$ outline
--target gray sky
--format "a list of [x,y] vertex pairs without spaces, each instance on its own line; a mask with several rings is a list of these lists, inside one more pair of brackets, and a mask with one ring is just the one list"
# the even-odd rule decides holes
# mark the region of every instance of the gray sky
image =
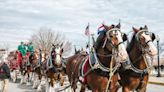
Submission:
[[8,43],[12,49],[16,48],[20,41],[24,41],[29,39],[31,35],[37,31],[41,27],[45,27],[53,29],[55,31],[59,31],[66,35],[66,39],[67,38],[76,45],[83,47],[87,41],[87,37],[84,34],[85,27],[86,27],[89,21],[90,24],[90,32],[97,34],[97,29],[103,21],[108,25],[112,24],[117,24],[120,18],[121,19],[122,31],[127,32],[132,31],[132,26],[137,27],[143,26],[146,24],[151,32],[158,34],[163,40],[164,28],[164,0],[0,0],[0,43]]

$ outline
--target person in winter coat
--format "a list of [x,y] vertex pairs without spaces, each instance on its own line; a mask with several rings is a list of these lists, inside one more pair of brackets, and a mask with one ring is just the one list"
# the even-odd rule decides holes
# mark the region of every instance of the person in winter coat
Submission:
[[8,92],[7,89],[8,89],[8,85],[10,76],[10,70],[7,64],[2,60],[0,60],[0,92]]

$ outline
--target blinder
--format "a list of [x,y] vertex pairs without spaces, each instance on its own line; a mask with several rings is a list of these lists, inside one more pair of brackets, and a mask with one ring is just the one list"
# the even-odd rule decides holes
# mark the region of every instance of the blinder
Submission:
[[[126,34],[124,33],[122,33],[121,32],[119,28],[115,28],[111,29],[106,32],[106,36],[108,40],[112,45],[112,46],[116,48],[121,44],[123,43],[128,39]],[[118,31],[120,32],[122,36],[123,41],[118,43],[116,46],[113,45],[111,39],[111,38],[114,36],[110,34],[113,32],[115,32]],[[117,33],[113,35],[119,35]],[[105,43],[106,45],[106,41],[104,41],[104,45]],[[105,45],[102,46],[104,47]]]
[[123,41],[127,41],[127,39],[128,39],[126,34],[124,33],[122,33]]
[[153,41],[157,38],[156,37],[154,33],[153,33],[151,33],[152,42]]
[[[150,32],[149,32],[146,30],[142,30],[138,32],[135,37],[136,37],[138,43],[140,41],[139,36],[140,33],[145,32],[145,34],[150,35],[151,39],[151,41],[154,41],[156,37],[154,33]],[[149,41],[145,43],[151,42]]]
[[107,38],[110,39],[111,39],[111,37],[110,33],[114,31],[120,31],[120,29],[118,28],[115,28],[108,30],[106,33]]

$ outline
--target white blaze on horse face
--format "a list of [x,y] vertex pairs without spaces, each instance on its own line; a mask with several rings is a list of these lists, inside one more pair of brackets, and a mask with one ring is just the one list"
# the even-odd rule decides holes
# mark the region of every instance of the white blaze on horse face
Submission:
[[62,48],[58,47],[55,49],[56,55],[56,59],[55,57],[56,64],[59,64],[57,65],[61,64],[61,56],[60,55],[61,49]]
[[[157,54],[157,49],[156,46],[153,44],[153,42],[149,40],[151,40],[151,36],[150,35],[146,35],[145,32],[142,33],[141,36],[143,36],[145,38],[145,43],[147,43],[148,47],[147,49],[148,49],[148,51],[150,55],[156,55]],[[149,42],[148,41],[149,41]],[[148,43],[147,42],[148,42]]]
[[39,58],[38,54],[34,54],[36,55],[36,59],[40,59]]
[[122,35],[120,31],[117,31],[118,36],[117,34],[116,36],[118,40],[118,43],[122,43],[118,45],[118,54],[121,60],[122,61],[126,60],[128,57],[128,56],[125,45],[123,42],[122,44],[123,40]]
[[42,55],[42,61],[40,62],[44,62],[45,60],[45,56],[44,58],[45,54],[45,53],[40,54]]

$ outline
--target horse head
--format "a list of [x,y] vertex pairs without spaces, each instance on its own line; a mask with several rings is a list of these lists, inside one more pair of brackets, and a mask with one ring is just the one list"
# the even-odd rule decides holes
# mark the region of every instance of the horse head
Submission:
[[113,48],[118,54],[120,60],[123,61],[126,59],[127,59],[128,56],[124,43],[125,40],[126,42],[127,38],[126,34],[125,34],[120,31],[120,27],[121,27],[120,23],[117,25],[113,25],[113,24],[110,26],[108,26],[104,25],[105,31],[104,36],[102,40],[104,40],[102,48],[103,46],[103,48],[105,47],[110,51],[112,51]]
[[140,27],[140,29],[137,29],[133,27],[133,31],[135,32],[135,38],[139,46],[140,50],[141,50],[150,55],[153,56],[157,54],[157,49],[155,45],[153,43],[154,39],[156,38],[154,33],[148,31],[148,29],[146,25],[144,26],[146,27]]
[[63,66],[62,65],[62,59],[63,47],[62,49],[63,44],[59,45],[58,43],[57,45],[53,45],[53,47],[51,53],[52,61],[54,65],[54,66],[59,67]]
[[37,61],[39,57],[38,58],[38,54],[35,50],[29,57],[29,62],[32,64],[36,64]]

